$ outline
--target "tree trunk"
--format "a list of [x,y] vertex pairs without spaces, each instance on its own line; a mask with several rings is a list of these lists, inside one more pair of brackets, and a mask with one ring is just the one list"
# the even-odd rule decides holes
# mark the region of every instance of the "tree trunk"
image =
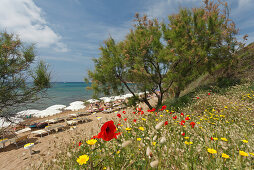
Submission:
[[162,104],[163,97],[163,93],[161,93],[161,94],[157,96],[158,101],[157,104],[156,109],[158,109]]
[[147,99],[148,98],[143,98],[143,100],[149,108],[150,109],[152,109],[153,108]]
[[180,94],[180,90],[177,90],[175,93],[174,99],[175,97],[175,99],[179,98]]

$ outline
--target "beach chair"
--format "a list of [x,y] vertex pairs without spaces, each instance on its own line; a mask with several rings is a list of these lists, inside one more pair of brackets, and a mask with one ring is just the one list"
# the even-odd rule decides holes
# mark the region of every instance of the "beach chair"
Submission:
[[1,143],[0,148],[4,148],[5,147],[5,143],[9,141],[9,139],[7,138],[3,138],[5,139],[0,139],[0,145]]
[[9,139],[10,143],[14,143],[18,149],[18,144],[26,142],[27,143],[28,143],[29,135],[30,134],[28,134],[21,136],[17,136],[11,139]]
[[49,132],[47,130],[41,129],[43,130],[39,130],[31,132],[33,134],[37,135],[41,135],[41,138],[43,134],[48,134],[49,136]]
[[67,125],[71,126],[69,125],[75,125],[79,122],[78,121],[74,119],[75,120],[71,120],[66,122],[67,124]]
[[82,122],[87,121],[87,118],[83,117],[78,117],[80,118],[73,119],[79,122],[80,122],[84,123]]
[[110,108],[111,109],[103,110],[103,113],[110,113],[114,110]]

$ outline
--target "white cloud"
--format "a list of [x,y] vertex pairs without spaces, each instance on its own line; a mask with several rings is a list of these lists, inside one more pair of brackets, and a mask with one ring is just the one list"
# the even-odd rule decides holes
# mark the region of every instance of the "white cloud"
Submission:
[[3,30],[17,34],[18,34],[22,41],[34,43],[39,47],[46,48],[53,46],[56,51],[60,52],[64,52],[68,51],[66,45],[61,42],[61,36],[56,34],[49,26],[42,14],[43,14],[42,10],[31,0],[0,0],[0,28]]

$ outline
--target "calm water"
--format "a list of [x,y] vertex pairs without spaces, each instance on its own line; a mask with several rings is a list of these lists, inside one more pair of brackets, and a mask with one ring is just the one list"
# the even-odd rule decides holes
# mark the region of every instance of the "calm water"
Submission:
[[47,98],[43,99],[41,99],[38,101],[29,105],[28,104],[26,109],[36,109],[40,110],[45,109],[50,106],[55,105],[62,104],[68,106],[69,104],[70,103],[76,101],[83,101],[92,98],[92,94],[93,92],[92,90],[88,90],[85,88],[89,85],[83,82],[55,82],[57,83],[52,83],[52,87],[51,88],[47,90]]

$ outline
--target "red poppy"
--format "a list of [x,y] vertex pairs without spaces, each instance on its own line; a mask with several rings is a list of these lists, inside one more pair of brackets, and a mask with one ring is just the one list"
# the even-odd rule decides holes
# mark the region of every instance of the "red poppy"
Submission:
[[117,126],[120,126],[121,124],[122,123],[118,123]]
[[195,122],[191,122],[190,124],[192,127],[193,129],[195,125]]
[[138,108],[138,111],[141,111],[141,108]]
[[118,117],[121,118],[121,114],[117,114]]
[[127,121],[127,118],[125,118],[124,121]]
[[132,121],[136,122],[138,120],[135,119]]
[[190,118],[188,117],[186,117],[185,120],[190,120]]
[[79,140],[79,146],[83,145],[82,144],[81,140],[80,142]]
[[213,140],[213,137],[211,137],[211,140]]
[[210,91],[208,94],[209,95],[211,95]]
[[166,120],[165,125],[168,125],[168,121],[167,122]]
[[141,115],[145,114],[144,113],[144,111],[141,111]]
[[133,114],[136,114],[136,112],[133,112]]
[[149,112],[153,112],[157,109],[153,108],[149,110],[150,109],[146,110]]
[[197,99],[200,99],[198,96]]
[[162,110],[165,110],[167,106],[165,104],[163,107],[162,105]]
[[126,111],[123,111],[123,114],[126,114]]
[[180,124],[181,125],[183,126],[185,122],[183,119]]
[[184,132],[180,135],[185,136],[185,133]]
[[172,114],[172,112],[169,113]]
[[173,119],[177,119],[177,116],[173,116]]
[[182,114],[181,112],[181,116],[184,116],[183,112]]
[[93,137],[96,138],[101,138],[106,141],[109,141],[114,138],[117,139],[117,135],[121,134],[120,133],[116,133],[116,126],[115,126],[113,121],[111,120],[112,121],[105,122],[103,126],[101,128],[101,132],[98,132],[100,133],[96,136]]

